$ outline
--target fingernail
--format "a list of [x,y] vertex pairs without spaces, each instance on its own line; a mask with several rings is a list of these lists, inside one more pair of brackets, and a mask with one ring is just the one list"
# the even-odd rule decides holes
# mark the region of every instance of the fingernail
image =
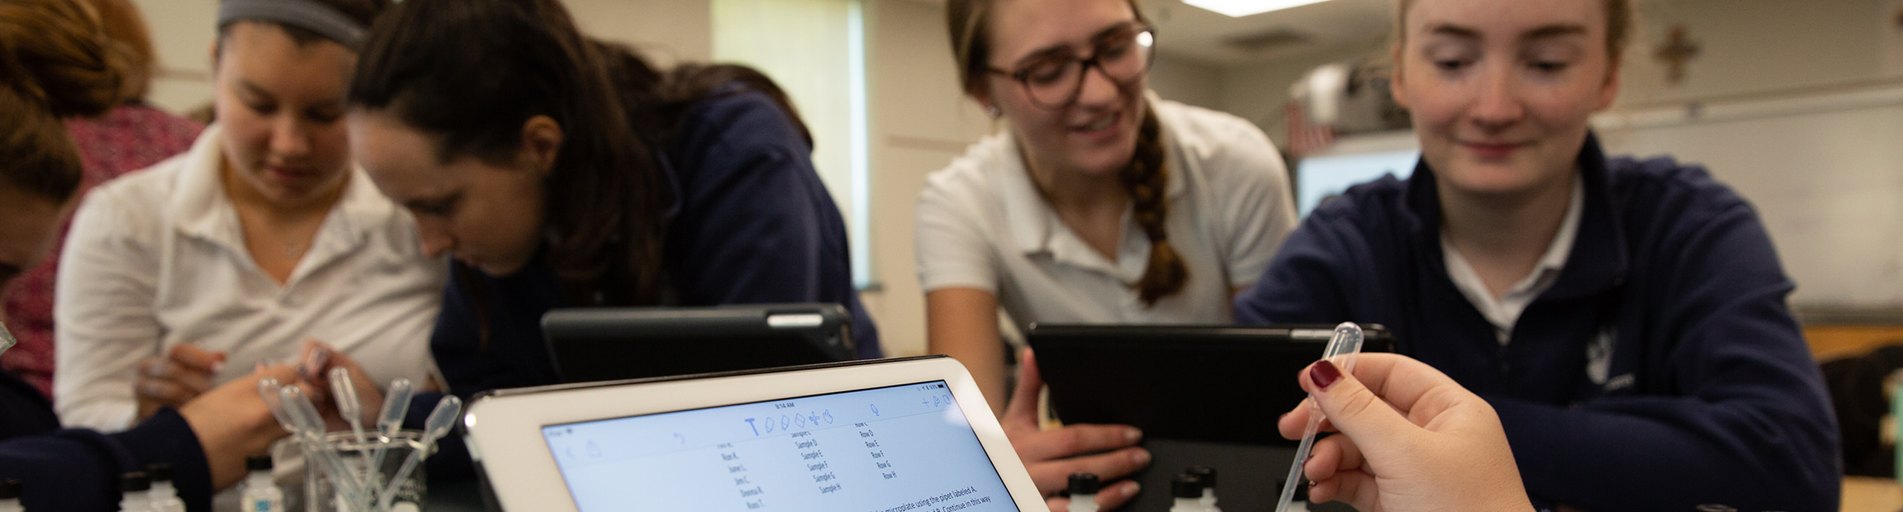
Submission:
[[1131,458],[1134,463],[1140,465],[1147,465],[1151,459],[1151,454],[1146,451],[1148,450],[1140,450],[1135,453],[1133,453]]
[[1131,443],[1136,443],[1141,439],[1142,435],[1141,430],[1134,428],[1130,428],[1126,430],[1126,442]]
[[1133,480],[1126,487],[1125,497],[1134,497],[1141,489],[1141,484]]
[[1341,374],[1336,366],[1329,361],[1324,359],[1315,364],[1311,372],[1311,381],[1321,390],[1327,390],[1331,385],[1340,380]]

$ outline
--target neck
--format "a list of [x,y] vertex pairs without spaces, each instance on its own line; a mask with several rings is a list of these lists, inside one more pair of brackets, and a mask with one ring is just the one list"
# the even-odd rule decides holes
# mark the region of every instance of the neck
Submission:
[[1524,261],[1537,261],[1550,245],[1563,223],[1578,173],[1576,169],[1560,179],[1532,190],[1511,194],[1472,194],[1451,189],[1444,181],[1437,183],[1437,194],[1441,203],[1442,227],[1455,248],[1470,259]]
[[327,215],[330,209],[340,200],[349,177],[345,175],[319,192],[288,201],[278,201],[264,195],[242,178],[229,162],[225,161],[222,166],[221,181],[228,197],[239,207],[247,211],[262,214],[275,221],[294,221]]
[[1129,201],[1128,193],[1118,173],[1086,173],[1040,158],[1026,146],[1021,138],[1018,142],[1024,166],[1044,199],[1061,212],[1091,212],[1114,209],[1120,214]]

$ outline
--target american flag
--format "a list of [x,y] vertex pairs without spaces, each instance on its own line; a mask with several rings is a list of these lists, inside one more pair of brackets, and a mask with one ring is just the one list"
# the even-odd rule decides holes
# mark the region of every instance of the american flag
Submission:
[[1288,151],[1298,159],[1331,147],[1335,141],[1335,131],[1332,125],[1312,123],[1301,102],[1293,101],[1284,104],[1285,125],[1287,129]]

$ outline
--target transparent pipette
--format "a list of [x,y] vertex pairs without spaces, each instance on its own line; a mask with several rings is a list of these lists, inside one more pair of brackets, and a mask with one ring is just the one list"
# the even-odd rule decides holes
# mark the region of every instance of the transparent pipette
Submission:
[[[1294,492],[1303,478],[1303,467],[1319,431],[1320,423],[1325,417],[1317,404],[1311,401],[1311,409],[1304,435],[1299,445],[1277,504],[1276,512],[1286,512],[1292,500]],[[1329,360],[1345,374],[1352,373],[1357,355],[1363,345],[1363,333],[1359,326],[1351,322],[1343,322],[1336,327],[1325,351],[1323,358]]]

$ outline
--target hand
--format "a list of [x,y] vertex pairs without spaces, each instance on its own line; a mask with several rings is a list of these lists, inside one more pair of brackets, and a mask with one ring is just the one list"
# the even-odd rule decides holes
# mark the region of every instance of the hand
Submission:
[[277,422],[257,392],[258,381],[266,377],[276,378],[287,385],[299,385],[308,393],[314,391],[308,385],[296,382],[296,371],[290,366],[260,366],[256,372],[212,389],[180,407],[178,411],[190,426],[204,451],[211,474],[214,489],[222,489],[236,483],[245,475],[244,457],[267,453],[271,443],[288,434]]
[[345,368],[349,373],[361,407],[361,424],[372,431],[375,427],[383,404],[382,388],[370,378],[354,360],[318,341],[308,339],[304,344],[304,351],[299,368],[303,378],[319,391],[311,395],[315,405],[324,416],[328,431],[350,430],[350,423],[340,416],[331,392],[329,373],[332,368]]
[[1389,354],[1360,354],[1353,375],[1344,375],[1328,361],[1317,362],[1298,376],[1301,387],[1312,395],[1279,421],[1278,428],[1286,439],[1300,439],[1314,404],[1318,404],[1326,417],[1323,429],[1343,433],[1318,440],[1302,470],[1314,483],[1309,492],[1310,502],[1344,501],[1365,512],[1449,511],[1525,512],[1532,509],[1497,414],[1487,402],[1428,365],[1404,356]]
[[134,392],[137,402],[137,414],[135,423],[150,417],[163,407],[180,407],[212,388],[217,374],[222,368],[226,357],[225,353],[204,350],[188,343],[171,346],[165,355],[145,358],[138,362]]
[[1068,489],[1069,475],[1079,472],[1095,473],[1106,485],[1097,496],[1099,506],[1107,510],[1121,506],[1138,492],[1140,486],[1134,481],[1113,482],[1147,466],[1151,456],[1146,450],[1134,446],[1141,438],[1141,432],[1133,427],[1118,425],[1071,425],[1051,430],[1041,430],[1038,421],[1038,399],[1043,385],[1032,351],[1027,349],[1022,352],[1019,377],[1012,399],[1001,421],[1002,427],[1051,510],[1060,511],[1068,508],[1069,498],[1051,497]]

